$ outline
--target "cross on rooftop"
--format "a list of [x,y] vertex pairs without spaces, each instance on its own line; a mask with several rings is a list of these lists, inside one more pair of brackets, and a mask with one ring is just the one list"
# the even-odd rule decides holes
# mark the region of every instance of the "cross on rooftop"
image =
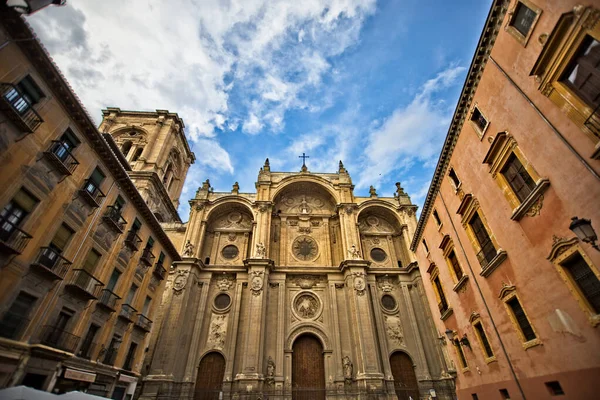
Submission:
[[303,159],[303,164],[301,170],[303,172],[307,172],[307,168],[305,164],[305,163],[306,158],[310,158],[308,155],[307,157],[303,151],[303,155],[298,157]]

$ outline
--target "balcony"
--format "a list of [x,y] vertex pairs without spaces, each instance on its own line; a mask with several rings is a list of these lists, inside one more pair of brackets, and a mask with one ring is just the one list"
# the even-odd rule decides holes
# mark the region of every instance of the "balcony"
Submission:
[[0,322],[0,337],[11,339],[19,339],[25,330],[29,323],[29,319],[21,314],[14,313],[7,311]]
[[153,273],[158,279],[163,280],[164,280],[166,275],[166,271],[162,264],[160,262],[156,264],[153,270]]
[[27,244],[32,237],[32,236],[18,227],[7,219],[0,217],[0,253],[9,254],[21,254]]
[[108,365],[113,366],[115,362],[118,352],[118,348],[111,348],[106,351],[102,363]]
[[30,266],[37,269],[37,271],[49,277],[53,280],[58,279],[63,279],[71,266],[72,262],[63,257],[56,249],[49,247],[42,247],[35,260]]
[[80,339],[80,337],[76,336],[57,327],[49,325],[43,327],[40,343],[51,347],[69,352],[74,353],[76,349]]
[[134,322],[136,316],[137,310],[134,308],[129,304],[123,304],[121,307],[120,314],[119,312],[119,317],[125,320],[130,322]]
[[142,241],[140,237],[137,235],[137,231],[133,230],[130,230],[127,235],[126,240],[125,238],[125,243],[131,250],[135,251],[139,250],[139,246]]
[[64,175],[71,175],[79,163],[71,153],[68,147],[63,142],[59,141],[52,141],[52,143],[48,150],[44,152],[44,155],[49,162],[60,172]]
[[103,289],[100,294],[97,305],[106,309],[112,312],[116,311],[117,305],[116,307],[116,302],[121,298],[109,289]]
[[122,218],[121,214],[121,210],[114,206],[108,206],[106,211],[103,217],[104,222],[114,231],[118,233],[123,233],[127,221]]
[[26,97],[17,86],[9,83],[0,83],[0,91],[1,95],[0,100],[0,109],[6,112],[8,118],[21,129],[26,132],[31,133],[35,131],[41,124],[43,120]]
[[152,321],[142,314],[138,314],[138,317],[135,323],[135,327],[136,327],[146,332],[150,331],[152,325]]
[[81,198],[91,207],[95,208],[99,207],[105,195],[96,185],[91,179],[87,179],[84,184],[83,188],[78,191]]
[[82,269],[75,269],[73,274],[65,287],[71,290],[78,295],[88,300],[91,299],[97,299],[104,284],[88,272]]
[[140,256],[140,261],[147,266],[151,266],[155,257],[151,251],[152,249],[148,247],[146,247],[143,251],[141,257]]

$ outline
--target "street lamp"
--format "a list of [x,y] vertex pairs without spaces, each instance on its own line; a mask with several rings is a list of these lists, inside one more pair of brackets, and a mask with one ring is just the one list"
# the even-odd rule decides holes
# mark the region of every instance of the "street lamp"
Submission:
[[572,220],[569,229],[576,234],[577,238],[584,242],[591,244],[596,250],[600,251],[600,248],[596,242],[598,238],[596,233],[593,227],[592,228],[591,220],[584,218],[580,219],[576,216],[572,218]]
[[66,0],[7,0],[7,6],[12,8],[19,13],[24,14],[30,15],[50,5],[57,5],[61,6],[66,4]]

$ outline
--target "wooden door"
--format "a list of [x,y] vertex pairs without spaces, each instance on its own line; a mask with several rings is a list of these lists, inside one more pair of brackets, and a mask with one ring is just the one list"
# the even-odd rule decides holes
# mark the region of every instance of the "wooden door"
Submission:
[[398,398],[398,400],[409,400],[410,397],[414,400],[419,400],[419,393],[417,380],[412,360],[410,358],[407,354],[400,352],[395,352],[390,358],[391,369],[394,380],[395,391]]
[[218,400],[222,387],[225,369],[225,361],[222,355],[216,352],[211,352],[204,356],[200,363],[196,383],[195,395],[194,400]]
[[293,347],[292,364],[292,398],[295,400],[325,400],[325,374],[324,367],[323,348],[318,339],[310,335],[304,335],[295,340]]

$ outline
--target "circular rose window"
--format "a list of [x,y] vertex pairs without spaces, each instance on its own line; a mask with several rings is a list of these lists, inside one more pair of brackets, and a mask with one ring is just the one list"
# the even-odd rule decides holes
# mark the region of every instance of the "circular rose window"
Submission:
[[230,296],[227,294],[221,293],[215,297],[214,303],[214,307],[218,310],[223,310],[230,306],[231,300]]
[[318,247],[316,241],[312,238],[308,236],[300,236],[294,240],[292,246],[292,250],[295,257],[300,260],[305,261],[310,261],[316,258],[318,254]]
[[222,256],[227,259],[232,259],[236,258],[239,252],[237,247],[234,245],[226,245],[222,250]]
[[393,296],[389,295],[384,295],[381,299],[381,301],[383,308],[389,311],[391,311],[395,309],[397,304],[395,299]]
[[384,250],[380,248],[373,248],[370,253],[371,258],[375,261],[377,262],[381,262],[385,260],[387,256]]

